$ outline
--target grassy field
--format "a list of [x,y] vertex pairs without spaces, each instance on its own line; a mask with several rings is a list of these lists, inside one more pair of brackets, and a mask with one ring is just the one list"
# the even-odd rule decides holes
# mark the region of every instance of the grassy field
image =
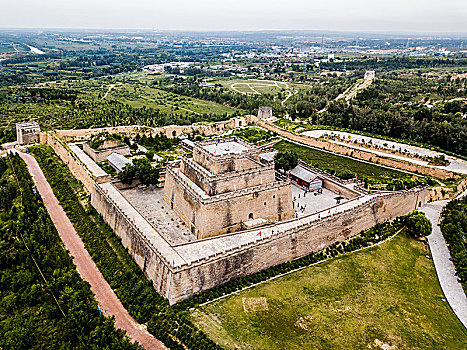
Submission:
[[185,114],[189,113],[200,114],[233,114],[240,111],[234,108],[213,102],[187,97],[178,95],[158,89],[147,87],[140,87],[135,91],[133,86],[129,84],[123,84],[112,89],[107,98],[113,98],[137,107],[145,106],[154,108],[168,113]]
[[239,113],[241,110],[213,102],[179,95],[161,90],[156,88],[149,87],[145,84],[159,78],[139,73],[130,73],[107,79],[101,79],[82,81],[74,81],[55,83],[55,86],[59,86],[78,89],[98,99],[117,100],[135,107],[150,107],[167,114],[181,115],[194,114],[203,115],[201,114],[212,115],[229,114]]
[[282,141],[274,146],[274,148],[280,151],[287,151],[291,150],[295,151],[300,159],[307,163],[311,163],[314,166],[338,176],[349,177],[344,175],[354,176],[356,172],[359,178],[372,179],[376,179],[382,182],[394,179],[395,178],[410,178],[412,175],[392,169],[385,168],[375,165],[362,162],[345,157],[298,145],[286,141]]
[[467,332],[443,298],[432,261],[424,256],[430,253],[425,245],[402,233],[392,240],[376,247],[336,258],[321,264],[260,285],[199,308],[191,312],[191,319],[216,342],[227,349],[405,349],[467,349]]

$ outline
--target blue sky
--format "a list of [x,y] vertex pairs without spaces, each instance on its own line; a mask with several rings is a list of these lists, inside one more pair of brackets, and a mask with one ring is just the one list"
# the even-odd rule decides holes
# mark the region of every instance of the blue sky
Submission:
[[21,28],[76,28],[121,29],[200,30],[332,30],[377,31],[434,32],[467,32],[467,0],[327,0],[236,0],[232,1],[210,0],[174,0],[168,1],[150,0],[23,0],[0,0],[0,27]]

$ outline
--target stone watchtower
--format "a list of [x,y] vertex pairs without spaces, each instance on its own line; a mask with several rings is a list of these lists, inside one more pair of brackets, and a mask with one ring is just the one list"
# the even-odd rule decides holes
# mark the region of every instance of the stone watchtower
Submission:
[[375,78],[375,71],[366,71],[364,76],[364,80],[374,80]]
[[164,199],[185,223],[197,238],[204,238],[237,231],[243,228],[247,228],[270,221],[277,221],[292,218],[294,214],[290,183],[275,179],[274,161],[269,161],[261,157],[261,149],[239,139],[232,137],[195,143],[192,156],[182,156],[180,167],[167,169],[164,191]]
[[40,128],[37,122],[31,122],[16,123],[16,130],[17,140],[19,145],[25,145],[39,142]]
[[273,107],[261,106],[258,111],[258,119],[266,119],[271,118],[273,117],[272,108]]

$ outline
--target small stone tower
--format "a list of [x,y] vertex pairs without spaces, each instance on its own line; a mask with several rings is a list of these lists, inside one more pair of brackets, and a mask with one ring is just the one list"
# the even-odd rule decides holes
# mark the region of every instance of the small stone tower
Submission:
[[16,128],[17,140],[19,145],[23,145],[35,143],[39,142],[40,127],[37,122],[30,122],[16,123]]
[[272,107],[262,106],[260,108],[259,106],[258,117],[260,119],[267,119],[273,117],[272,111]]

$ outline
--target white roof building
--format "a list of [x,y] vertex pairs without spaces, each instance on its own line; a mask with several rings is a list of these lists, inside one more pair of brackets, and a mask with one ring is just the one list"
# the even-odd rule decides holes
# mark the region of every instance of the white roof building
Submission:
[[118,153],[113,152],[106,158],[109,163],[109,164],[117,173],[122,171],[125,167],[127,165],[132,163],[131,160],[127,159],[126,157]]

